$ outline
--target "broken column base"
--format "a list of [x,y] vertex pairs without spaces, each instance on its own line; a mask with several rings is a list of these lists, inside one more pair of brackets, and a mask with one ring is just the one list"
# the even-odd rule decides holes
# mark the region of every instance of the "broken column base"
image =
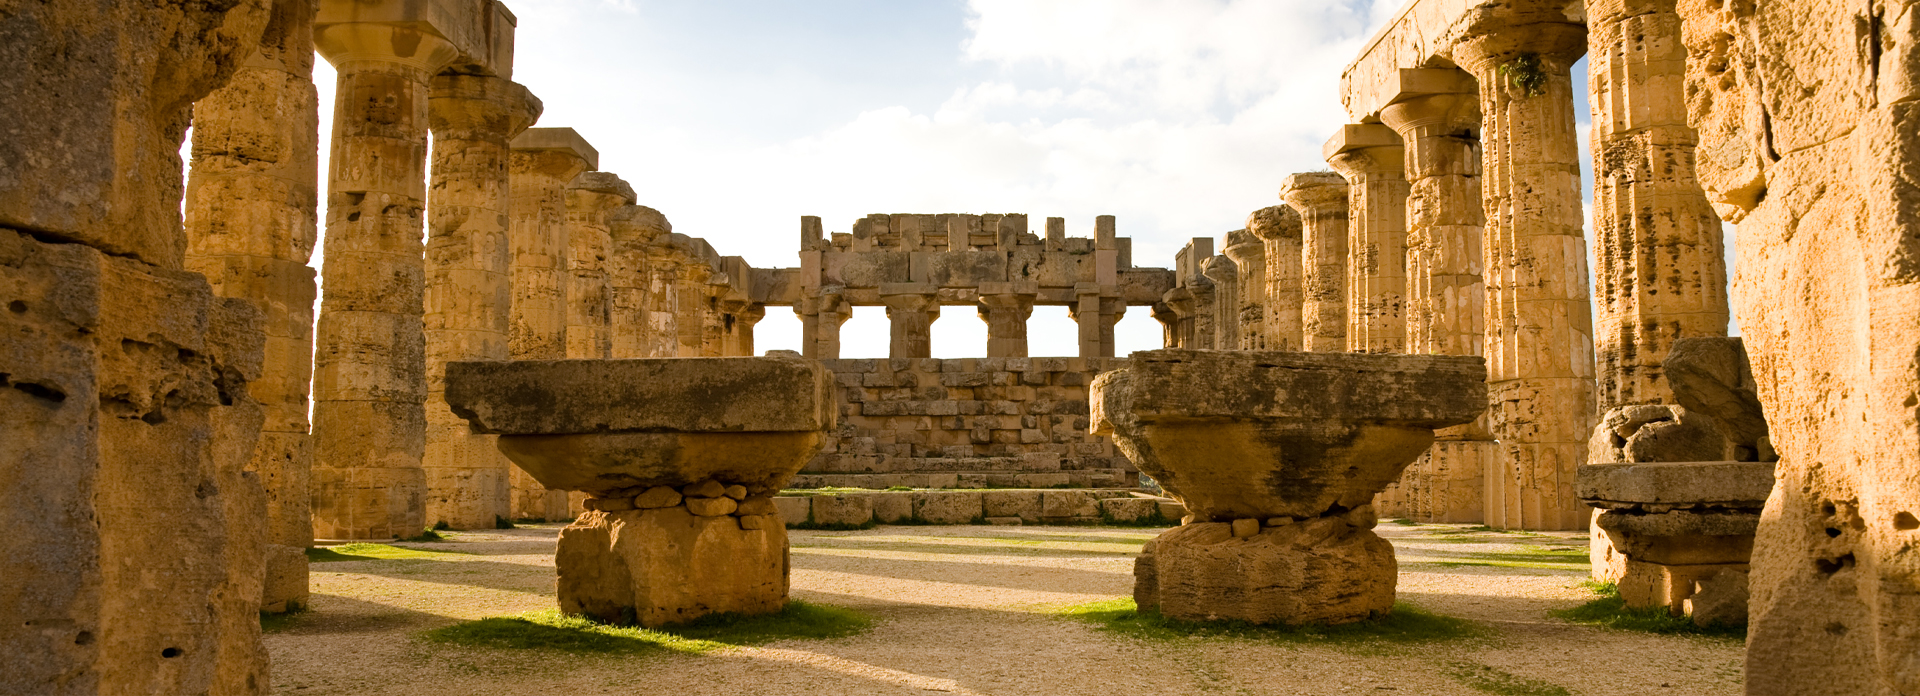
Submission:
[[1190,523],[1165,532],[1148,543],[1136,563],[1135,601],[1141,611],[1157,610],[1163,616],[1183,620],[1236,620],[1259,624],[1322,625],[1349,623],[1387,614],[1393,606],[1397,579],[1397,565],[1391,545],[1372,531],[1372,511],[1365,507],[1347,514],[1297,521],[1280,516],[1261,525],[1259,520]]
[[589,510],[562,531],[556,554],[559,607],[567,615],[582,615],[604,623],[653,627],[679,623],[716,613],[767,614],[782,612],[788,602],[789,578],[788,540],[783,522],[774,514],[697,516],[684,504],[672,507],[609,512]]
[[266,548],[266,572],[260,611],[266,613],[282,613],[302,611],[310,602],[309,579],[309,560],[303,547],[268,544]]

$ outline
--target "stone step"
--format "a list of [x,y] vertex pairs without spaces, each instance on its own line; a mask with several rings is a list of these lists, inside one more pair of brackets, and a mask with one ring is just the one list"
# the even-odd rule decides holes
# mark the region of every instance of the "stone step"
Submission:
[[1119,469],[1099,469],[1095,470],[1034,473],[1020,473],[996,471],[969,471],[944,473],[834,474],[798,474],[787,487],[794,489],[825,488],[856,488],[879,489],[902,486],[913,488],[959,489],[1006,488],[1073,488],[1130,487],[1139,485],[1138,474]]

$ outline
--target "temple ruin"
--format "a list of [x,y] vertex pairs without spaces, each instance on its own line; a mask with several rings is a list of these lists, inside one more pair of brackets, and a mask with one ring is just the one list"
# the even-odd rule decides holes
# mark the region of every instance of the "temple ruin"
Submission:
[[[580,131],[543,120],[538,86],[514,83],[516,15],[500,0],[234,0],[210,3],[0,2],[0,328],[0,578],[0,692],[32,694],[259,694],[270,688],[257,615],[309,604],[308,548],[321,541],[385,540],[527,520],[575,521],[561,537],[560,605],[570,613],[656,625],[716,611],[767,611],[786,602],[788,524],[1082,522],[1186,516],[1140,555],[1136,598],[1176,616],[1290,623],[1351,621],[1392,608],[1394,551],[1370,530],[1379,516],[1520,530],[1592,530],[1593,572],[1632,605],[1748,624],[1747,694],[1920,694],[1920,102],[1920,1],[1412,0],[1354,56],[1340,83],[1347,124],[1330,124],[1322,170],[1274,173],[1275,204],[1248,212],[1243,228],[1190,240],[1171,260],[1138,260],[1113,215],[1070,238],[1066,220],[1013,213],[872,214],[839,231],[803,215],[793,267],[754,268],[727,242],[675,232],[659,202],[626,183]],[[943,306],[971,307],[988,326],[986,356],[933,359],[931,328]],[[739,469],[575,477],[595,465],[614,469],[694,443]],[[1036,306],[1067,307],[1077,332],[1077,356],[1031,356],[1027,328]],[[859,306],[886,308],[888,358],[843,359],[841,327]],[[759,357],[753,331],[769,307],[790,307],[803,324],[799,354]],[[1573,66],[1585,57],[1592,116],[1592,218],[1584,219]],[[1161,321],[1167,350],[1116,356],[1114,326],[1131,310]],[[1256,588],[1225,570],[1248,553],[1311,571]],[[1369,443],[1344,475],[1277,443],[1324,452]],[[744,374],[789,381],[791,401],[742,397]],[[631,409],[595,384],[659,390],[658,410]],[[698,524],[703,545],[620,546],[613,537],[666,539]],[[784,487],[875,489],[873,496],[775,498]],[[315,57],[339,71],[335,104],[317,103]],[[1739,224],[1737,272],[1723,262],[1722,222]],[[1163,478],[1169,500],[1131,495],[1145,473]],[[1318,485],[1276,491],[1269,469]],[[585,572],[617,567],[648,575],[616,582]],[[1357,597],[1323,597],[1335,583],[1360,587]]]

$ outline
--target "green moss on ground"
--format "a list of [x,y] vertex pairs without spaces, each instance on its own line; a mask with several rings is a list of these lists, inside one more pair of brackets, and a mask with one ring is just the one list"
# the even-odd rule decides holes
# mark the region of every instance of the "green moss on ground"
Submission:
[[1640,609],[1628,608],[1624,603],[1615,584],[1587,581],[1581,584],[1595,593],[1596,598],[1580,606],[1567,609],[1549,611],[1550,616],[1578,623],[1617,629],[1667,635],[1694,635],[1744,640],[1746,635],[1746,626],[1717,626],[1703,627],[1695,625],[1688,616],[1672,616],[1666,608],[1658,607]]
[[1477,638],[1488,635],[1487,628],[1468,620],[1432,613],[1403,602],[1397,603],[1388,615],[1359,622],[1339,625],[1268,626],[1236,621],[1185,621],[1165,617],[1154,611],[1138,611],[1133,598],[1120,598],[1070,606],[1057,611],[1060,615],[1097,624],[1101,629],[1146,640],[1171,640],[1201,637],[1232,638],[1282,643],[1419,644]]
[[427,631],[419,636],[428,642],[490,648],[547,650],[576,654],[641,654],[666,651],[697,654],[735,645],[757,645],[780,640],[841,638],[860,634],[870,629],[873,620],[863,613],[849,609],[794,600],[779,614],[759,616],[713,615],[684,624],[657,629],[603,624],[585,618],[562,615],[558,610],[535,611],[514,616],[490,617]]
[[355,543],[337,546],[308,548],[306,552],[310,562],[329,562],[437,558],[455,555],[464,555],[457,552],[413,549],[382,544],[364,543]]
[[1567,688],[1548,682],[1515,675],[1486,665],[1460,662],[1448,665],[1447,675],[1476,690],[1501,696],[1572,696]]

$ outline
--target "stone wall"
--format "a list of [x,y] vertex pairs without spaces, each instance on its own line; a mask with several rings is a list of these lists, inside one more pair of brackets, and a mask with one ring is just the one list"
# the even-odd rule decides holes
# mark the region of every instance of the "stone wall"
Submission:
[[1106,438],[1089,434],[1088,386],[1097,373],[1126,366],[1124,358],[1010,358],[920,359],[834,359],[823,362],[838,376],[842,421],[836,434],[795,481],[795,487],[826,486],[888,487],[1135,486],[1135,469]]

